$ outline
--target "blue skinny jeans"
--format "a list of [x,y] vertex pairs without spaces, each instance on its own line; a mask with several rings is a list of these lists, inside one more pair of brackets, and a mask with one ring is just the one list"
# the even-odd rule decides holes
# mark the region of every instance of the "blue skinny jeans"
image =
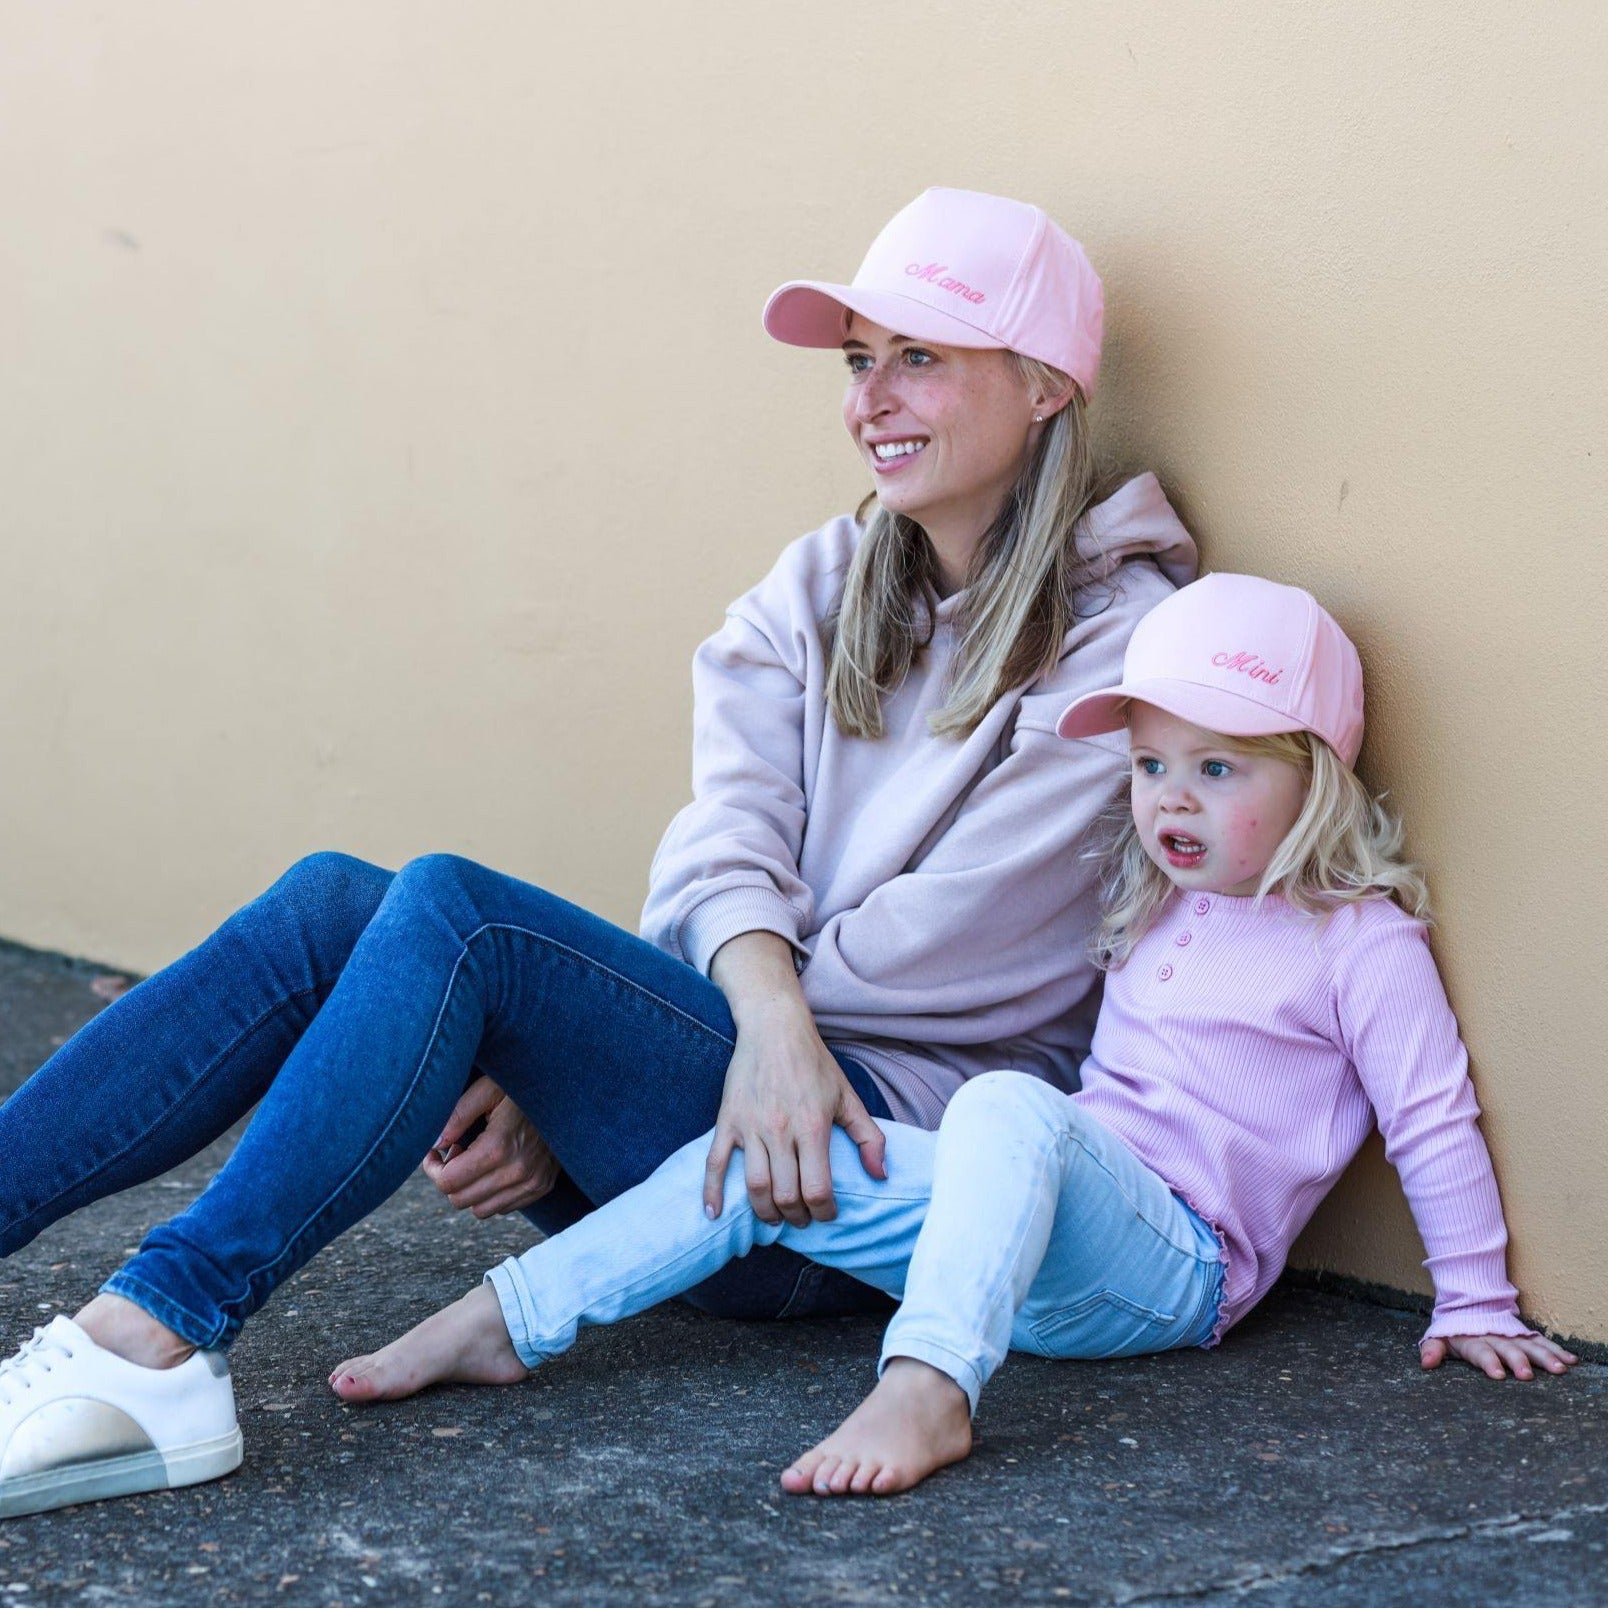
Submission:
[[[423,856],[394,873],[341,854],[317,854],[301,861],[192,951],[141,983],[83,1027],[0,1107],[0,1258],[11,1254],[67,1212],[171,1170],[258,1106],[232,1157],[187,1210],[155,1228],[104,1288],[134,1302],[193,1345],[224,1348],[286,1278],[391,1195],[420,1163],[475,1072],[491,1075],[541,1132],[565,1171],[558,1188],[526,1214],[551,1234],[638,1183],[715,1121],[736,1033],[723,994],[704,976],[640,939],[540,889],[453,855]],[[718,1315],[755,1318],[858,1310],[882,1301],[862,1284],[778,1246],[729,1268],[688,1297]],[[866,1069],[840,1056],[840,1066],[875,1118],[889,1112]]]

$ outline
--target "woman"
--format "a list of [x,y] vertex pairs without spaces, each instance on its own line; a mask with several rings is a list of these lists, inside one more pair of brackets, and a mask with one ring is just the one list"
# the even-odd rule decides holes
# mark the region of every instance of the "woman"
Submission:
[[[845,424],[877,487],[866,522],[841,517],[795,543],[696,656],[695,796],[660,845],[639,939],[528,885],[451,856],[424,857],[395,874],[334,854],[306,859],[189,954],[133,990],[67,1043],[0,1111],[0,1255],[83,1203],[170,1169],[262,1101],[232,1158],[192,1207],[156,1230],[72,1322],[60,1317],[0,1368],[0,1515],[217,1477],[240,1463],[225,1349],[279,1283],[396,1189],[419,1158],[449,1199],[480,1214],[520,1207],[550,1231],[633,1185],[713,1122],[706,1188],[717,1201],[729,1156],[740,1147],[754,1209],[769,1222],[832,1217],[828,1136],[843,1126],[872,1174],[882,1173],[881,1117],[935,1126],[948,1097],[972,1074],[1008,1066],[1070,1087],[1092,1026],[1095,974],[1080,957],[1097,915],[1092,870],[1076,850],[1123,775],[1122,746],[1069,753],[1053,724],[1072,696],[1114,680],[1133,624],[1194,568],[1194,546],[1149,475],[1098,503],[1083,414],[1098,371],[1103,293],[1080,247],[1034,207],[966,192],[929,190],[886,226],[850,286],[796,281],[771,297],[765,325],[779,340],[845,352]],[[785,1252],[736,1264],[699,1304],[730,1315],[834,1310],[824,1275]]]

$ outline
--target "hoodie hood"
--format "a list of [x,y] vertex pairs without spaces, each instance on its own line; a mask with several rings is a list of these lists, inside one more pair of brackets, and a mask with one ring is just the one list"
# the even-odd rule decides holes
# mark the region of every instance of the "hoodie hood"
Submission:
[[1081,521],[1076,537],[1079,555],[1095,566],[1097,580],[1108,580],[1125,560],[1149,557],[1176,588],[1190,583],[1199,571],[1198,547],[1172,507],[1154,473],[1146,472],[1125,482],[1111,497],[1093,506]]

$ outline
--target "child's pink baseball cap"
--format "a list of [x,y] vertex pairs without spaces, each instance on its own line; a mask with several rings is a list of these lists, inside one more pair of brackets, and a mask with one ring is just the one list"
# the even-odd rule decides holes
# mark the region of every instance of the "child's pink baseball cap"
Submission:
[[1244,574],[1211,574],[1187,586],[1158,604],[1135,628],[1126,651],[1122,684],[1078,697],[1062,715],[1056,728],[1062,737],[1086,737],[1122,729],[1128,700],[1145,702],[1203,728],[1234,737],[1309,730],[1326,740],[1349,767],[1356,759],[1363,738],[1363,682],[1359,655],[1334,619],[1304,590]]
[[775,339],[797,346],[835,348],[842,344],[851,311],[902,335],[957,347],[1002,348],[1051,364],[1077,382],[1086,399],[1092,397],[1099,367],[1103,330],[1103,287],[1080,245],[1033,205],[977,192],[931,187],[897,214],[878,235],[850,285],[813,281],[790,281],[771,294],[764,311],[764,326]]

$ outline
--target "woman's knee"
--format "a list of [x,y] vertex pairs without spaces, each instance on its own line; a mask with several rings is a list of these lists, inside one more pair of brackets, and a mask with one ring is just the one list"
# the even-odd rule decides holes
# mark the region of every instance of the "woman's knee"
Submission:
[[[443,910],[462,911],[466,909],[493,914],[498,904],[499,889],[505,891],[513,879],[467,857],[451,853],[435,852],[412,858],[396,874],[395,892],[398,898],[408,898]],[[521,885],[521,921],[528,925],[531,910],[550,897],[537,888]]]
[[473,872],[476,868],[473,862],[456,854],[435,852],[414,857],[403,864],[397,873],[393,886],[396,897],[409,897],[433,903],[458,899],[470,890]]
[[308,923],[355,924],[360,931],[380,905],[394,877],[390,871],[339,851],[318,851],[293,863],[264,896]]

